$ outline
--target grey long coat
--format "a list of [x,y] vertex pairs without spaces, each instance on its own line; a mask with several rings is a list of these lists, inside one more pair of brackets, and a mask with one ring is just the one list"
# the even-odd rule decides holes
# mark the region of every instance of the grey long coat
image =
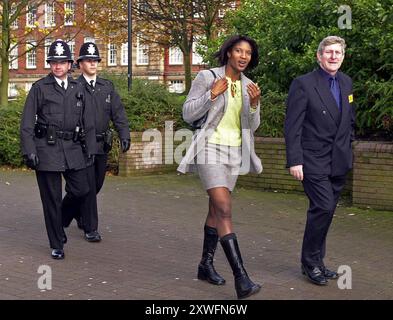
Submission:
[[[210,90],[215,79],[212,73],[208,70],[204,70],[199,72],[194,80],[186,101],[183,106],[183,117],[186,122],[190,124],[199,119],[208,111],[208,116],[205,123],[201,129],[195,131],[191,144],[177,169],[179,172],[183,173],[196,171],[195,159],[198,154],[204,147],[210,137],[220,122],[226,110],[228,101],[228,91],[220,95],[213,102],[210,98]],[[260,105],[258,102],[257,111],[252,113],[250,111],[250,100],[247,91],[247,85],[253,82],[242,73],[241,75],[242,91],[242,98],[243,104],[241,114],[242,142],[242,164],[240,170],[240,174],[255,173],[261,173],[263,168],[261,161],[255,153],[254,146],[254,132],[259,127],[260,121]],[[225,66],[212,69],[219,78],[225,78]]]

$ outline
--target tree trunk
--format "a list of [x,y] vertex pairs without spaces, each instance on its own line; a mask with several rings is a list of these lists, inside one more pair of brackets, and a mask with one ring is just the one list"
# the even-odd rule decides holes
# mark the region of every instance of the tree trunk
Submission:
[[186,52],[183,52],[184,69],[185,73],[185,94],[189,94],[187,93],[189,92],[191,87],[192,69],[191,62],[190,51]]
[[8,56],[3,57],[5,56],[2,55],[1,62],[1,72],[0,93],[0,107],[6,107],[8,104],[8,93],[9,73],[9,61]]
[[7,2],[3,7],[2,14],[1,38],[2,42],[0,47],[1,69],[0,92],[0,107],[6,107],[8,104],[8,94],[9,72],[9,55],[10,37],[9,22],[8,24],[9,7]]

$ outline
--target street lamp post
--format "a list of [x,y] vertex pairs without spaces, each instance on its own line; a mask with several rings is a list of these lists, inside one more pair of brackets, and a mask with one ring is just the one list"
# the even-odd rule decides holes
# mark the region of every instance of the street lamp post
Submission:
[[131,89],[132,83],[132,0],[128,0],[128,48],[128,91],[132,90]]

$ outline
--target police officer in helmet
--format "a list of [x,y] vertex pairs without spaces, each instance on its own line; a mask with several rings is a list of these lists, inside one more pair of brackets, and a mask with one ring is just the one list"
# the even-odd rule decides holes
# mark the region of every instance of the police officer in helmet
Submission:
[[65,180],[65,189],[70,198],[77,202],[82,199],[88,194],[89,188],[87,180],[86,162],[91,160],[96,149],[94,123],[89,115],[91,109],[86,103],[82,86],[68,75],[73,61],[69,47],[64,41],[56,40],[50,45],[47,61],[50,66],[51,72],[45,77],[33,84],[26,100],[22,116],[20,130],[22,153],[28,167],[35,170],[38,185],[42,202],[47,233],[51,249],[51,256],[55,259],[64,259],[64,244],[68,241],[62,225],[62,175]]
[[85,233],[85,239],[90,242],[97,242],[101,240],[101,236],[98,232],[98,218],[96,196],[102,188],[104,181],[108,157],[108,153],[112,146],[112,131],[109,126],[112,121],[120,139],[122,153],[128,151],[130,147],[130,132],[129,125],[125,110],[116,91],[112,82],[97,76],[97,68],[98,64],[101,60],[98,48],[94,42],[87,42],[81,46],[77,63],[82,73],[78,79],[79,83],[83,85],[87,100],[94,106],[97,149],[94,165],[94,170],[89,169],[89,176],[94,176],[94,180],[89,178],[90,186],[91,190],[95,189],[95,193],[91,191],[85,201],[87,210],[77,208],[64,215],[63,224],[67,228],[74,217],[77,219],[79,228],[83,229]]

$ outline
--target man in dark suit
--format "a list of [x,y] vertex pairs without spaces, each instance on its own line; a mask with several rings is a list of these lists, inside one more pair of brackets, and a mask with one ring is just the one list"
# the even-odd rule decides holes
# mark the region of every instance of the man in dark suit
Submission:
[[346,174],[352,167],[352,149],[351,145],[354,135],[355,116],[353,103],[352,84],[351,78],[338,70],[344,59],[346,45],[344,39],[336,36],[329,36],[322,40],[317,51],[317,57],[320,68],[294,79],[290,87],[287,102],[285,125],[285,132],[287,164],[291,175],[303,183],[304,190],[309,199],[309,206],[303,241],[301,260],[302,273],[313,283],[320,285],[326,285],[328,279],[334,279],[338,277],[337,273],[326,268],[323,261],[325,254],[326,238],[340,194],[345,184]]

